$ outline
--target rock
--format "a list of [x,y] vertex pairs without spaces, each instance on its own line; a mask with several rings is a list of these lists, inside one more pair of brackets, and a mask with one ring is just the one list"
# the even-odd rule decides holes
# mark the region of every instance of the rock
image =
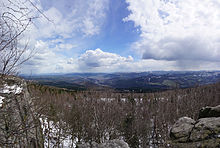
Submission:
[[220,105],[219,105],[215,107],[205,107],[200,110],[199,115],[199,120],[200,118],[215,117],[220,117]]
[[178,141],[179,142],[186,142],[188,140],[190,132],[191,132],[193,127],[194,127],[195,122],[196,121],[188,117],[183,117],[181,118],[175,123],[171,129],[170,133],[170,137],[174,140]]
[[4,98],[1,103],[0,110],[0,147],[35,147],[39,148],[43,147],[43,136],[41,131],[42,131],[40,126],[38,118],[36,116],[32,107],[33,102],[28,91],[26,81],[17,77],[11,76],[6,76],[8,77],[1,78],[0,81],[0,94],[1,98]]
[[210,139],[201,141],[194,142],[180,143],[176,143],[172,142],[172,144],[170,146],[173,148],[218,148],[220,147],[219,143],[220,145],[220,139]]
[[76,146],[79,148],[129,148],[128,144],[122,140],[116,139],[115,140],[111,140],[107,141],[104,143],[99,144],[95,142],[93,142],[90,144],[91,143],[79,144]]
[[171,143],[171,147],[176,147],[183,148],[187,147],[188,148],[202,147],[206,148],[220,148],[220,117],[212,117],[218,115],[220,106],[215,106],[217,107],[207,107],[202,109],[200,115],[201,118],[196,121],[187,117],[180,118],[173,126],[171,129],[170,133]]
[[193,141],[200,141],[208,139],[220,138],[220,117],[217,118],[213,117],[211,118],[205,118],[199,119],[197,124],[195,124],[195,126],[192,131],[190,136],[190,140]]

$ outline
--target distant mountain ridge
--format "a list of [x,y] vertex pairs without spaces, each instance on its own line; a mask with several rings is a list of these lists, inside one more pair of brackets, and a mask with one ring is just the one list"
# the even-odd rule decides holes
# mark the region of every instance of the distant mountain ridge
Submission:
[[154,71],[152,72],[140,72],[134,73],[136,72],[126,73],[78,73],[58,74],[54,74],[34,75],[32,76],[22,75],[23,78],[36,81],[41,84],[54,86],[64,88],[76,90],[97,89],[109,88],[121,91],[131,91],[144,92],[151,91],[164,90],[176,88],[185,88],[192,87],[198,85],[202,85],[214,83],[218,82],[220,79],[220,71]]

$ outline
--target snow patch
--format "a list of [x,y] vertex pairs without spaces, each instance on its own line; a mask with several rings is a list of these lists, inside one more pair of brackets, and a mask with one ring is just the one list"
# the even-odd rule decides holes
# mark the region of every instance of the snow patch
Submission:
[[126,102],[127,98],[121,98],[120,100],[124,102]]
[[[42,118],[39,119],[41,123],[41,128],[43,129],[44,139],[44,146],[47,147],[58,147],[67,148],[71,147],[75,148],[76,146],[77,139],[73,140],[72,141],[72,136],[67,134],[64,134],[64,132],[60,127],[60,123],[58,122],[50,121],[46,118],[42,119]],[[59,138],[59,142],[57,141]]]
[[111,102],[115,100],[115,98],[100,98],[101,101],[107,102]]
[[9,86],[6,84],[4,84],[4,86],[2,90],[0,90],[0,93],[9,94],[9,93],[20,94],[22,92],[23,88],[21,86],[15,85]]
[[5,97],[0,96],[0,107],[2,107],[3,99],[5,99]]

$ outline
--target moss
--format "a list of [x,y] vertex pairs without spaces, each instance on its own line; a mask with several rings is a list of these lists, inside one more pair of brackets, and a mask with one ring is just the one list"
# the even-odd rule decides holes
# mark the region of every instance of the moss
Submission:
[[194,142],[180,143],[172,141],[168,141],[168,145],[169,144],[172,146],[170,147],[181,148],[197,148],[195,147],[204,148],[219,148],[220,146],[220,140],[219,138],[217,139],[211,139],[200,141]]
[[209,130],[204,130],[200,131],[200,130],[195,131],[195,130],[191,133],[190,140],[193,141],[197,141],[206,139],[213,133]]

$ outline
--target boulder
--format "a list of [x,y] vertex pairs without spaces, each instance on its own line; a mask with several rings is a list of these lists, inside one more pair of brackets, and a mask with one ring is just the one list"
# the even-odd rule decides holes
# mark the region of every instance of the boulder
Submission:
[[182,143],[172,142],[170,145],[170,147],[175,148],[220,148],[220,139],[208,139],[206,140],[194,142],[190,142]]
[[193,126],[194,128],[195,120],[192,119],[188,117],[183,117],[181,118],[175,123],[171,129],[170,134],[171,139],[176,141],[179,142],[185,142],[189,139],[189,135],[192,130]]
[[220,138],[220,117],[216,118],[214,117],[210,117],[212,118],[205,118],[199,119],[192,131],[190,136],[190,140],[193,141],[200,141],[208,139]]
[[205,107],[200,110],[199,115],[199,120],[200,118],[215,117],[220,117],[220,105],[219,105],[215,107]]
[[171,129],[170,133],[171,143],[170,143],[172,147],[184,148],[185,147],[191,148],[200,147],[204,148],[208,147],[216,148],[220,148],[220,117],[218,117],[219,110],[220,106],[215,106],[217,107],[208,107],[201,109],[200,113],[200,117],[201,118],[196,121],[192,119],[187,117],[183,117],[178,120],[173,126]]

